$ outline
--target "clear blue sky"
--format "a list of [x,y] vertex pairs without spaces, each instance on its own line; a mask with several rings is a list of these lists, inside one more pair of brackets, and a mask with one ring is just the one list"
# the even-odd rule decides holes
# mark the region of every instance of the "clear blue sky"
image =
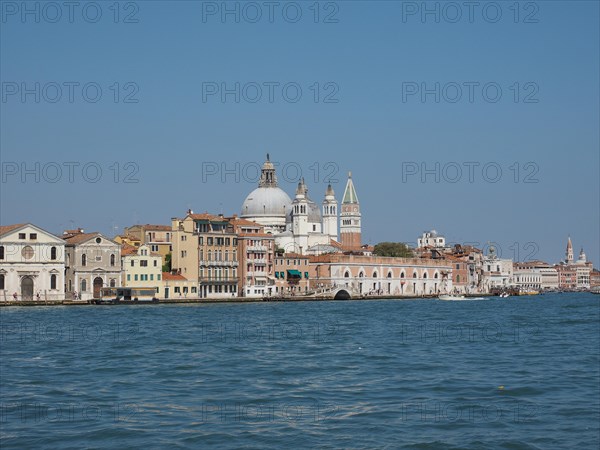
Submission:
[[[298,2],[303,17],[292,23],[298,9],[279,1],[270,24],[268,7],[260,1],[262,19],[250,24],[257,12],[240,2],[240,18],[207,14],[222,3],[144,1],[121,5],[116,24],[112,2],[99,2],[103,16],[94,24],[95,9],[74,10],[72,24],[65,6],[57,23],[51,23],[57,12],[41,1],[39,23],[34,15],[21,16],[21,2],[3,2],[0,35],[2,91],[0,138],[3,175],[0,197],[1,224],[32,222],[54,232],[74,226],[110,233],[135,223],[168,223],[191,207],[196,211],[236,213],[256,182],[229,174],[223,184],[220,174],[202,178],[202,167],[212,163],[234,168],[237,161],[250,177],[255,164],[262,164],[266,153],[289,169],[287,178],[280,173],[281,186],[293,195],[296,166],[301,168],[315,201],[321,202],[327,184],[328,161],[340,168],[333,186],[340,200],[347,171],[352,171],[363,212],[363,240],[370,243],[389,240],[413,243],[423,230],[435,228],[453,242],[498,242],[504,256],[515,257],[515,241],[522,260],[531,254],[527,242],[537,243],[536,257],[553,262],[563,258],[567,235],[571,235],[577,253],[582,245],[596,265],[600,259],[599,226],[599,4],[595,1],[558,1],[522,2],[516,19],[513,2],[499,2],[502,17],[493,24],[496,9],[474,9],[472,22],[465,6],[460,20],[451,24],[457,12],[439,1],[439,24],[433,15],[421,16],[424,2],[321,2],[317,24],[313,2]],[[205,95],[207,88],[238,83],[245,88],[238,104],[233,96]],[[302,87],[302,97],[295,103],[284,100],[281,85],[292,82]],[[420,168],[423,163],[432,168],[439,162],[440,177],[403,174],[403,168]],[[97,82],[103,95],[97,103],[84,100],[81,85]],[[406,95],[409,88],[433,87],[440,82],[440,103],[433,96]],[[484,98],[482,85],[497,82],[503,98],[492,104],[493,90]],[[13,90],[40,84],[40,102]],[[494,166],[503,169],[498,183],[487,182],[481,169],[488,163],[487,179],[496,177]],[[40,179],[21,173],[23,163],[35,172],[38,162]],[[470,102],[465,82],[479,83]],[[264,83],[277,82],[272,103]],[[77,82],[71,104],[65,83]],[[464,86],[462,96],[454,104],[455,83]],[[255,84],[263,85],[262,97],[254,104]],[[465,163],[476,163],[471,184]],[[129,184],[122,181],[134,167],[139,169]],[[462,176],[453,184],[456,164],[463,167]],[[53,82],[63,86],[62,96],[52,104],[57,94]],[[72,184],[65,163],[75,163]],[[97,184],[86,181],[95,178],[98,165],[103,171]],[[115,81],[119,83],[119,102],[114,102]],[[319,99],[314,103],[315,82],[319,87]],[[127,94],[138,103],[124,103]],[[127,15],[138,23],[123,23]]]

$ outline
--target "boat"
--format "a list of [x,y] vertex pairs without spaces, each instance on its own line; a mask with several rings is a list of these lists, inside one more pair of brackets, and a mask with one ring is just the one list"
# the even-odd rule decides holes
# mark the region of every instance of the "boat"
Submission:
[[453,301],[464,300],[466,299],[464,295],[457,295],[445,294],[441,294],[443,295],[439,295],[438,298],[440,300]]
[[511,295],[507,292],[503,292],[499,294],[499,297],[502,298],[506,298],[510,296]]

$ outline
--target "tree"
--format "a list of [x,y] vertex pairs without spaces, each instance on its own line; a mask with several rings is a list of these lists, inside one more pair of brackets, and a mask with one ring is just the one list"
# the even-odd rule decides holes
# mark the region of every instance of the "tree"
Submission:
[[171,272],[171,265],[172,267],[171,260],[171,253],[168,253],[165,257],[164,263],[162,267],[162,271],[165,272]]
[[374,249],[373,254],[377,256],[398,257],[403,257],[408,258],[414,256],[412,249],[408,245],[404,243],[387,242],[383,242],[375,245]]

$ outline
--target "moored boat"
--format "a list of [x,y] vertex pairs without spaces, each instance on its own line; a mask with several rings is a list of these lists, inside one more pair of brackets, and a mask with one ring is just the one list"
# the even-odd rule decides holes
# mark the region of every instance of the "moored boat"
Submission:
[[464,295],[456,295],[446,294],[442,294],[438,296],[439,301],[440,300],[453,301],[464,300],[466,299]]

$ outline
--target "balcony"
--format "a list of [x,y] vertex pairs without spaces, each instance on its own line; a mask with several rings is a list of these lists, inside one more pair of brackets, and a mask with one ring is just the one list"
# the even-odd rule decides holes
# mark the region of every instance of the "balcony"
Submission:
[[262,258],[257,258],[259,259],[256,259],[248,261],[248,262],[252,262],[256,265],[266,265],[266,259]]
[[258,246],[249,246],[247,247],[247,251],[254,252],[267,252],[267,247],[265,246],[260,245]]

